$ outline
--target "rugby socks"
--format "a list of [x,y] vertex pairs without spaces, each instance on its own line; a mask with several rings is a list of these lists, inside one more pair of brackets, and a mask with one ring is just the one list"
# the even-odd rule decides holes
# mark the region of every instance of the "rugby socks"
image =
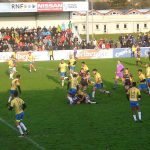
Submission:
[[71,73],[70,72],[70,77],[73,78],[73,74]]
[[22,136],[24,134],[20,125],[17,126],[17,127],[19,131],[19,132]]
[[109,91],[105,91],[106,94],[110,94],[110,92]]
[[10,73],[10,79],[13,79],[13,73]]
[[13,68],[14,72],[17,72],[16,67]]
[[95,91],[93,91],[92,94],[92,98],[95,98]]
[[68,77],[64,77],[64,80],[68,79]]
[[148,87],[148,93],[150,96],[150,87]]
[[21,128],[25,131],[27,131],[27,129],[25,125],[23,125],[25,124],[21,122],[20,124]]
[[64,80],[62,80],[62,88],[64,85]]
[[8,103],[10,103],[12,99],[12,96],[10,96],[8,100]]
[[142,117],[141,119],[141,112],[138,112],[138,117],[141,122]]
[[136,115],[133,115],[134,122],[135,121],[137,121]]

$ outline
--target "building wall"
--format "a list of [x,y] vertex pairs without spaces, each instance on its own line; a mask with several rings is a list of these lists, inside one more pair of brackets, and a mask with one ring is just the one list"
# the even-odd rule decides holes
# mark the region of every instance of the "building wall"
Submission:
[[[123,33],[129,33],[142,32],[146,32],[150,31],[150,14],[135,14],[131,15],[93,15],[89,15],[89,33],[92,34],[106,34]],[[80,34],[86,34],[86,16],[77,15],[73,15],[72,17],[72,21]]]
[[42,13],[44,14],[40,14],[31,16],[27,16],[25,15],[21,17],[20,16],[16,17],[10,15],[8,18],[8,16],[4,17],[0,16],[0,28],[3,27],[27,27],[31,28],[35,27],[35,28],[39,26],[44,27],[44,26],[49,27],[56,26],[62,24],[62,23],[67,24],[69,23],[70,14],[68,13]]
[[[93,15],[89,15],[89,33],[92,34],[106,34],[125,33],[146,32],[150,31],[150,13],[148,14],[135,14],[123,15],[119,14],[113,15],[105,15],[99,14]],[[77,29],[78,33],[82,34],[86,34],[86,16],[84,15],[69,15],[71,14],[67,12],[65,13],[50,13],[34,14],[29,16],[23,15],[25,16],[19,16],[17,17],[13,15],[14,16],[9,16],[5,17],[1,15],[0,18],[0,28],[3,27],[23,27],[27,26],[31,28],[31,27],[35,27],[39,26],[43,27],[44,26],[48,27],[64,23],[67,25],[69,21],[70,18],[72,22]],[[139,26],[139,29],[136,27]]]

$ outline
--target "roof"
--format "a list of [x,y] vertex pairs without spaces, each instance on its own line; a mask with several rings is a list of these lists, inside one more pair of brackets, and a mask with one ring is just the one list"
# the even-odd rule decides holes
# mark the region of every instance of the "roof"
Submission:
[[[92,14],[92,12],[99,15],[117,15],[115,14],[120,15],[118,14],[123,15],[129,15],[134,14],[132,15],[137,14],[150,14],[150,9],[136,9],[122,10],[113,9],[109,9],[107,10],[92,10],[94,11],[90,10],[89,9],[89,14]],[[87,12],[79,12],[78,15],[82,14],[80,15],[82,15],[86,13]]]

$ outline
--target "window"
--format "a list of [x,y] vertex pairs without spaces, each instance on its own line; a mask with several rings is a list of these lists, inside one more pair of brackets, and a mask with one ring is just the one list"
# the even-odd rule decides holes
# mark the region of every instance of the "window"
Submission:
[[78,30],[78,26],[75,26],[75,29]]
[[117,24],[116,27],[116,29],[119,29],[119,24]]
[[147,28],[147,24],[144,24],[144,28]]
[[83,25],[83,30],[85,30],[85,25]]
[[127,24],[124,24],[124,29],[127,29]]
[[106,33],[106,25],[104,25],[104,33]]
[[99,25],[96,25],[96,30],[99,30]]
[[139,24],[137,24],[137,32],[139,32]]
[[72,15],[76,15],[76,13],[72,13]]

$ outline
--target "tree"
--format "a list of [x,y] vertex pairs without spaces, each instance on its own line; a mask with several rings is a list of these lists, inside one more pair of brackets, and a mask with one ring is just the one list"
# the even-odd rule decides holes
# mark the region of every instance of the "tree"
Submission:
[[120,9],[126,7],[127,3],[127,0],[110,0],[110,7]]

